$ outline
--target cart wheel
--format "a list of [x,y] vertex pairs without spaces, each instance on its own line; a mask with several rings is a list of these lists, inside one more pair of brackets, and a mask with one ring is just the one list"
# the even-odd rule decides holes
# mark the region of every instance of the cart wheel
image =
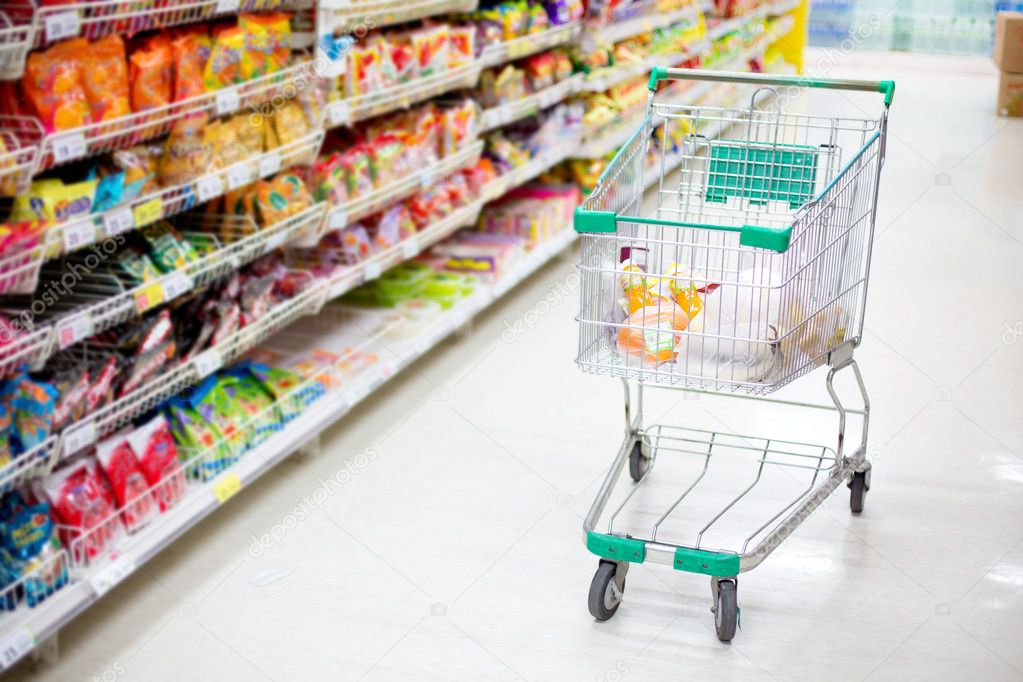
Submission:
[[716,633],[720,641],[727,642],[732,640],[736,631],[738,620],[737,593],[737,586],[735,580],[718,580],[714,609]]
[[634,445],[629,458],[629,469],[630,475],[634,482],[639,482],[649,469],[650,459],[643,454],[642,449],[642,443],[638,440]]
[[622,600],[623,594],[618,588],[615,582],[616,566],[613,562],[601,562],[591,582],[588,599],[588,606],[591,614],[597,621],[607,621],[615,614]]
[[863,511],[866,493],[869,489],[869,483],[867,477],[867,472],[854,472],[853,476],[848,485],[850,489],[850,508],[852,512],[857,514]]

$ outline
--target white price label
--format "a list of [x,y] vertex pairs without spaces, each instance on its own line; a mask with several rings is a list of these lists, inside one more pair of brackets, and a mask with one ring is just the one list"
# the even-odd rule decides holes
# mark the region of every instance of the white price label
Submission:
[[219,175],[212,175],[200,178],[197,182],[197,192],[200,202],[206,202],[223,194],[224,190],[223,181]]
[[70,10],[47,15],[44,22],[46,38],[47,42],[51,42],[79,36],[80,30],[80,20],[77,10]]
[[267,239],[264,253],[268,253],[275,250],[284,244],[287,234],[284,232],[278,232]]
[[277,173],[281,167],[281,159],[280,155],[276,153],[272,153],[267,155],[260,159],[258,167],[260,177],[268,177]]
[[215,11],[216,14],[233,13],[238,12],[240,7],[240,0],[217,0]]
[[423,172],[420,178],[420,184],[421,188],[426,189],[432,187],[434,184],[436,179],[436,175],[433,169],[430,169],[423,171]]
[[223,361],[219,353],[215,348],[211,348],[197,355],[194,359],[194,364],[200,379],[208,376],[220,369],[223,365]]
[[83,312],[67,318],[57,324],[56,330],[59,348],[62,350],[92,335],[93,331],[93,327],[91,316],[88,312]]
[[76,424],[66,430],[63,435],[63,445],[62,452],[65,457],[76,453],[96,442],[97,438],[97,433],[94,421],[90,420],[92,419]]
[[174,272],[169,274],[163,279],[162,284],[163,293],[165,301],[170,301],[182,295],[192,289],[193,283],[191,279],[187,274],[180,272]]
[[79,249],[95,241],[95,228],[91,220],[69,224],[64,226],[63,231],[63,240],[65,254]]
[[328,120],[331,126],[347,125],[350,120],[350,110],[347,102],[343,101],[335,101],[328,104],[327,113]]
[[412,236],[402,242],[402,254],[405,259],[410,259],[415,257],[419,254],[420,249],[417,237]]
[[110,211],[103,216],[103,224],[105,233],[108,237],[123,233],[134,228],[134,220],[132,210],[128,207],[123,207]]
[[21,627],[0,640],[0,669],[8,669],[25,655],[33,649],[35,645],[35,639],[26,627]]
[[378,261],[369,261],[365,267],[365,280],[368,281],[374,280],[380,277],[381,273],[381,267]]
[[52,139],[52,154],[56,163],[61,163],[74,160],[85,156],[87,151],[87,146],[85,138],[82,133],[68,133],[57,136]]
[[240,107],[240,98],[236,87],[222,89],[217,91],[215,98],[216,115],[220,116],[235,113]]
[[229,190],[234,190],[249,184],[253,181],[252,174],[252,169],[247,163],[230,167],[227,171],[227,186]]
[[109,562],[90,576],[88,582],[98,596],[103,596],[132,573],[134,572],[136,565],[132,560],[122,554],[111,554]]
[[347,215],[345,210],[341,209],[333,209],[328,216],[328,228],[332,230],[342,229],[347,226]]

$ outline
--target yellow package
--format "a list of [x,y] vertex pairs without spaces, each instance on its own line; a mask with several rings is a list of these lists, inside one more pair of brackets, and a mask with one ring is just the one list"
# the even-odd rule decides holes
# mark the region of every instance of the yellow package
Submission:
[[19,196],[14,200],[11,217],[13,221],[38,220],[53,222],[64,221],[89,214],[92,210],[95,193],[99,180],[95,179],[65,185],[60,179],[46,179],[33,182],[27,194]]
[[281,70],[287,65],[291,54],[291,32],[289,15],[281,13],[263,14],[243,14],[239,16],[238,27],[244,33],[245,49],[242,54],[241,72],[243,79],[251,79]]
[[309,134],[309,128],[301,106],[293,100],[280,109],[275,116],[275,128],[279,144],[286,145]]
[[220,164],[216,167],[227,167],[244,160],[248,155],[240,141],[240,128],[247,126],[247,122],[243,118],[236,117],[220,122],[218,129],[212,136],[208,133],[207,137],[217,151],[216,163]]
[[207,118],[204,112],[187,116],[177,121],[168,137],[158,171],[161,184],[165,186],[190,182],[209,170],[212,157],[212,150],[206,139]]
[[241,153],[247,158],[260,154],[264,151],[264,143],[265,133],[263,129],[265,125],[265,116],[250,116],[245,114],[241,114],[231,119],[238,121],[236,130]]
[[203,79],[204,88],[208,91],[239,83],[245,80],[242,67],[245,51],[245,32],[236,27],[219,32],[214,40],[209,59],[206,64]]

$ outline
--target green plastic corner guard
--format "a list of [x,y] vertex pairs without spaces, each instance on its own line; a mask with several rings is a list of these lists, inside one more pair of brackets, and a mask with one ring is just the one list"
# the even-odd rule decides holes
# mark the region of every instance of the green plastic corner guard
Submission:
[[740,568],[740,555],[685,548],[676,548],[673,569],[686,572],[709,575],[717,577],[732,577],[738,575]]
[[785,252],[789,247],[791,238],[792,226],[781,228],[751,225],[743,225],[740,229],[740,245],[761,248],[781,253]]
[[589,211],[580,206],[575,208],[573,223],[574,230],[578,233],[612,233],[616,232],[616,213],[607,211]]
[[639,540],[603,534],[592,531],[587,531],[587,549],[592,553],[603,558],[619,561],[625,561],[635,563],[642,563],[645,559],[645,543]]
[[884,102],[886,106],[890,105],[893,99],[895,90],[895,84],[894,80],[883,80],[878,83],[878,91],[884,95]]
[[648,82],[648,90],[656,93],[659,81],[663,80],[667,78],[667,67],[654,67],[651,71]]

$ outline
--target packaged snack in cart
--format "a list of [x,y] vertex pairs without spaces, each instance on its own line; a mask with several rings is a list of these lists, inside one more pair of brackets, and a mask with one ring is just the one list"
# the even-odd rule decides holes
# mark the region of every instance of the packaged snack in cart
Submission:
[[418,64],[421,77],[427,77],[446,70],[448,65],[449,33],[447,25],[438,25],[413,31],[410,35],[411,40]]
[[472,26],[454,26],[449,29],[447,68],[456,68],[471,63],[475,58],[476,29]]
[[186,482],[183,470],[178,460],[178,453],[166,418],[162,415],[157,415],[141,426],[130,432],[127,436],[128,441],[149,487],[153,487],[153,494],[161,512],[173,507],[186,493]]
[[133,532],[149,521],[156,512],[157,508],[148,493],[149,484],[139,467],[135,454],[123,432],[98,443],[96,447],[96,458],[112,490],[116,504],[121,510],[121,519],[129,532]]
[[131,107],[135,113],[168,105],[172,101],[173,95],[174,60],[171,42],[166,34],[158,34],[150,39],[145,45],[132,53],[129,62],[129,80],[131,87]]
[[113,542],[123,534],[123,528],[116,512],[112,494],[94,459],[86,457],[68,464],[41,480],[40,489],[50,503],[54,517],[63,528],[59,529],[63,543],[68,548],[75,562],[87,562],[100,557],[109,551]]
[[92,122],[108,121],[131,114],[127,62],[124,44],[120,36],[115,34],[105,37],[84,48],[79,57],[81,63],[86,66],[81,71],[82,84],[90,106]]
[[82,84],[82,73],[83,65],[80,60],[81,50],[88,44],[83,37],[58,43],[43,52],[32,52],[28,57],[23,78],[23,88],[45,130],[49,132],[79,127],[90,124],[92,120],[87,97]]

